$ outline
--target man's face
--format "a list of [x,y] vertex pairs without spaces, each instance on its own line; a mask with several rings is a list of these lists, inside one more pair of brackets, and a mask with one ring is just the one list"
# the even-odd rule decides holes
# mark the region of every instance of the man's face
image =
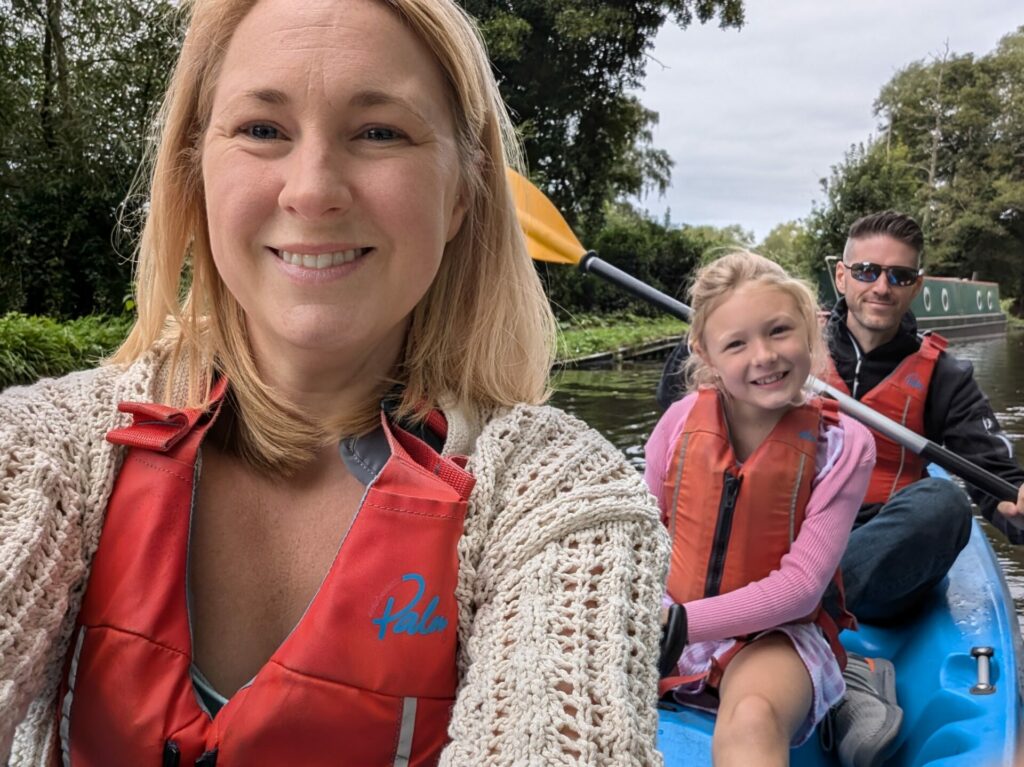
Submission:
[[883,267],[900,267],[917,270],[919,266],[919,259],[913,248],[887,235],[878,235],[853,241],[848,254],[836,266],[836,284],[839,291],[846,299],[849,308],[847,324],[860,341],[862,334],[881,343],[895,336],[902,316],[907,312],[913,299],[920,292],[923,282],[919,276],[910,286],[890,285],[889,272],[882,271],[873,282],[858,281],[854,276],[850,265],[867,262]]

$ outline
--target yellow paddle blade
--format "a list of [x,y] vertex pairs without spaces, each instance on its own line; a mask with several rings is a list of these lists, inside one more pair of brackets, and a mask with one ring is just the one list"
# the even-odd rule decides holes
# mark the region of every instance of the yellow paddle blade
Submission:
[[507,174],[517,211],[519,222],[526,238],[529,254],[533,260],[565,264],[576,265],[587,252],[557,209],[543,193],[526,178],[509,168]]

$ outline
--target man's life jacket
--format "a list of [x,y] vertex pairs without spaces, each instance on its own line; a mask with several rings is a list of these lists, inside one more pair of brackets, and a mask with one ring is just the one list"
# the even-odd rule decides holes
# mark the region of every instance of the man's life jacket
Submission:
[[[936,334],[927,334],[918,351],[908,356],[880,383],[860,398],[861,402],[918,434],[924,435],[924,413],[929,386],[940,354],[948,344],[946,339]],[[926,462],[916,454],[872,429],[876,447],[876,461],[863,505],[885,503],[897,491],[926,476]],[[829,358],[828,382],[842,392],[849,394],[849,389]]]
[[[257,674],[212,717],[197,695],[191,673],[193,660],[187,584],[189,532],[198,471],[197,452],[220,404],[205,412],[126,402],[118,408],[135,416],[133,425],[108,433],[108,440],[129,447],[115,483],[59,695],[57,717],[62,752],[58,762],[75,767],[139,767],[291,765],[435,765],[444,745],[457,682],[456,662],[458,543],[474,478],[464,470],[464,459],[448,459],[383,416],[380,429],[367,437],[346,441],[369,482],[363,501],[324,580],[298,624]],[[433,421],[445,429],[443,416],[435,412]]]
[[[789,410],[742,466],[737,461],[718,393],[711,387],[701,389],[672,453],[663,494],[669,501],[665,521],[673,544],[666,592],[676,604],[727,593],[762,579],[778,568],[801,529],[816,470],[816,459],[822,423],[838,423],[838,409],[832,400],[815,399]],[[820,625],[842,667],[845,663],[845,653],[838,639],[839,629],[856,625],[842,603],[841,577],[836,572],[838,603],[824,609],[821,604],[803,620]],[[713,669],[708,683],[716,686],[727,659]],[[678,678],[662,680],[663,691],[681,682]]]

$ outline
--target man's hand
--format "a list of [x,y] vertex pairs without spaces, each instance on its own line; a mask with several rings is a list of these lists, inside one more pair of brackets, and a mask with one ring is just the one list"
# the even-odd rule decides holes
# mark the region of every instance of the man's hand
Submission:
[[1005,517],[1016,517],[1024,515],[1024,484],[1019,490],[1016,502],[1006,501],[1000,502],[997,506],[997,511]]

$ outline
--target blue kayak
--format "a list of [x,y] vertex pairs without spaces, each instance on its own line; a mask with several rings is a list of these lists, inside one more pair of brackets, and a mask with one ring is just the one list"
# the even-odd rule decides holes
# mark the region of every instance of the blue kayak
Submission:
[[[901,731],[886,764],[896,767],[983,767],[1012,764],[1021,730],[1020,674],[1022,657],[1021,637],[1012,599],[992,548],[975,519],[970,540],[950,572],[923,607],[906,625],[884,628],[863,624],[858,632],[843,632],[844,646],[857,653],[891,659],[896,667],[898,700],[905,713]],[[661,704],[658,739],[667,767],[711,765],[712,716],[692,709]],[[791,754],[794,767],[835,766],[837,759],[824,751],[817,736]],[[991,647],[990,676],[995,691],[980,695],[977,688],[979,665],[971,649]]]

